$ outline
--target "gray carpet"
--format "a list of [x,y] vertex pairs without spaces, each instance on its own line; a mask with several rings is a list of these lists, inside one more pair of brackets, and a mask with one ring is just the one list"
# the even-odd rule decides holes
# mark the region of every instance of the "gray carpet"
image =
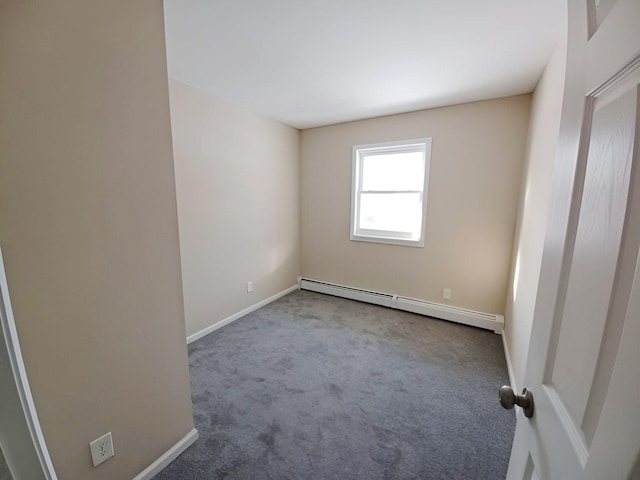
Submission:
[[500,407],[496,390],[508,380],[500,336],[487,331],[376,306],[305,291],[296,291],[189,345],[189,353],[195,425],[201,435],[194,445],[156,476],[156,480],[185,479],[290,479],[295,480],[326,479],[501,479],[505,477],[515,425],[515,414]]

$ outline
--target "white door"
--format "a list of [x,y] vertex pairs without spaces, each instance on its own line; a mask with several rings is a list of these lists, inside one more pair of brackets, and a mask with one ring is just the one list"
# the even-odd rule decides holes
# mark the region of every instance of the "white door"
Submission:
[[560,134],[550,213],[547,229],[525,381],[534,398],[534,415],[529,419],[519,410],[508,479],[588,479],[599,480],[640,478],[638,463],[640,451],[640,184],[640,0],[568,0],[569,23],[566,76]]

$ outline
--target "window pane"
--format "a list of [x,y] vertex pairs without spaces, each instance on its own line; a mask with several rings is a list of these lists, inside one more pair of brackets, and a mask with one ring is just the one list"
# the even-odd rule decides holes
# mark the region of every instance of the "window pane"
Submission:
[[360,197],[360,209],[359,228],[363,229],[393,231],[398,232],[412,232],[416,238],[420,236],[422,219],[422,205],[420,193],[399,193],[385,194],[363,193]]
[[424,178],[424,156],[422,152],[409,152],[407,153],[395,153],[376,155],[365,155],[362,159],[363,179],[362,190],[394,191],[413,190],[422,191]]

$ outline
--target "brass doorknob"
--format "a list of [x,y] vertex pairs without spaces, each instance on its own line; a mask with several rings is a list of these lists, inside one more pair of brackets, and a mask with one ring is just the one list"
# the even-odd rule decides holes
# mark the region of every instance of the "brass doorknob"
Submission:
[[522,407],[527,418],[532,418],[534,411],[534,405],[533,396],[531,392],[524,388],[521,395],[517,395],[510,386],[502,386],[499,390],[499,399],[502,406],[506,409],[512,409],[516,405]]

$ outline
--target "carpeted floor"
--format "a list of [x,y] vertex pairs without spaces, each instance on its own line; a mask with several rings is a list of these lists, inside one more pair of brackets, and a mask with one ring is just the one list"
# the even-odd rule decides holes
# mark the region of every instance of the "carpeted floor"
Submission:
[[390,309],[305,291],[296,291],[189,345],[189,352],[195,425],[201,435],[197,442],[157,476],[155,480],[276,479],[308,480],[391,479],[501,479],[505,477],[515,425],[515,413],[501,408],[496,391],[509,381],[499,334]]

